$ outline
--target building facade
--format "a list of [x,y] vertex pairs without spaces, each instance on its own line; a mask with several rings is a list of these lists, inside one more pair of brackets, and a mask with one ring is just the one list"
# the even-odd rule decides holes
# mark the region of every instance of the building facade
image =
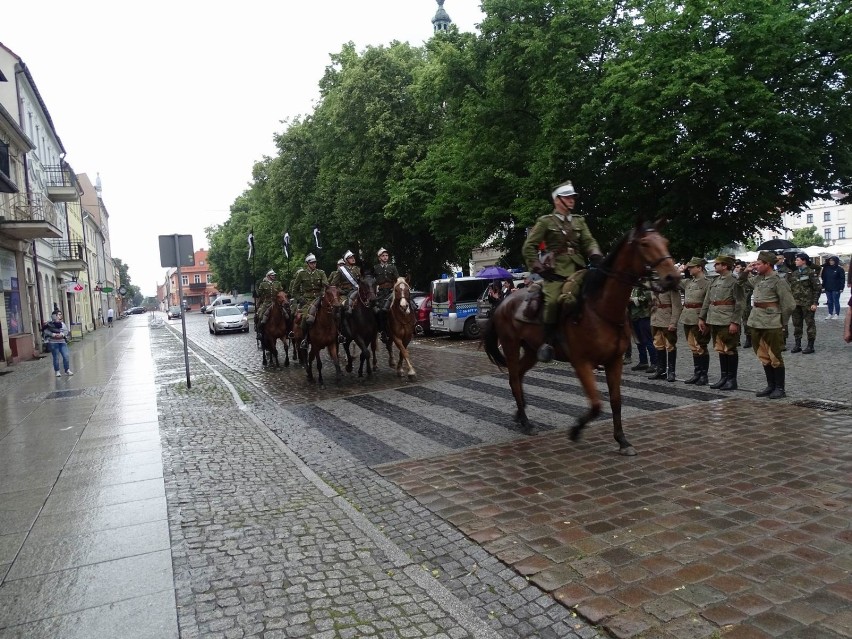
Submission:
[[[181,267],[181,286],[183,297],[183,308],[187,310],[196,310],[211,303],[219,293],[207,260],[208,250],[200,249],[194,252],[195,265]],[[165,284],[167,302],[166,306],[181,306],[177,274],[177,269],[168,269],[167,274],[167,280]]]
[[817,233],[821,235],[827,248],[837,244],[844,245],[852,241],[852,204],[841,204],[840,200],[845,195],[839,192],[834,192],[829,199],[819,200],[809,203],[805,210],[800,213],[783,215],[782,230],[762,232],[761,241],[777,238],[790,239],[795,231],[811,227],[816,227]]

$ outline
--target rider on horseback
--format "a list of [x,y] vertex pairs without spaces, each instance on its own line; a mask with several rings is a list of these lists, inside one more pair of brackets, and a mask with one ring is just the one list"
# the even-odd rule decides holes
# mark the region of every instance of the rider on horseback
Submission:
[[[603,256],[583,217],[573,214],[577,194],[571,182],[567,181],[554,189],[552,193],[554,208],[552,213],[539,217],[534,227],[530,232],[523,246],[523,253],[529,270],[543,276],[544,309],[543,313],[544,341],[537,354],[540,362],[550,362],[555,354],[552,344],[556,334],[558,315],[558,303],[565,281],[577,272],[586,268],[586,258],[593,267],[602,262]],[[575,290],[567,292],[569,297],[566,303],[570,306],[575,303],[580,288],[577,281]],[[548,254],[539,259],[539,250],[543,250]]]
[[343,265],[339,260],[337,269],[332,275],[329,280],[329,284],[337,287],[340,301],[344,308],[347,315],[351,314],[354,301],[354,295],[357,293],[358,283],[361,277],[360,269],[355,263],[356,259],[354,254],[350,251],[347,251],[342,259]]
[[270,269],[265,276],[256,287],[257,296],[260,302],[260,306],[257,313],[257,322],[256,331],[262,333],[264,325],[268,319],[271,307],[276,298],[278,292],[283,290],[281,283],[276,280],[276,272]]
[[300,345],[300,349],[306,349],[309,341],[309,330],[316,317],[318,299],[328,284],[326,273],[317,267],[316,257],[312,254],[308,254],[305,259],[307,268],[300,270],[295,276],[290,288],[292,297],[301,309],[302,315],[302,328],[305,337]]
[[379,324],[379,329],[383,336],[383,341],[386,341],[387,333],[387,312],[391,304],[392,298],[393,287],[399,277],[399,274],[395,265],[389,262],[389,252],[384,248],[380,248],[377,253],[379,261],[374,267],[373,271],[376,279],[377,289],[377,294],[376,311]]

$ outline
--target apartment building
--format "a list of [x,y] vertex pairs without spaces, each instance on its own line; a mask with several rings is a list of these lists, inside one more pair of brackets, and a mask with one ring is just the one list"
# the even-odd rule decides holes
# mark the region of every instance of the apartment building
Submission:
[[[208,250],[200,249],[194,252],[195,266],[181,267],[181,286],[184,300],[183,307],[187,310],[198,310],[201,306],[205,306],[212,302],[219,293],[207,260]],[[168,269],[165,286],[166,290],[167,306],[173,306],[180,305],[179,290],[177,276],[177,269]]]

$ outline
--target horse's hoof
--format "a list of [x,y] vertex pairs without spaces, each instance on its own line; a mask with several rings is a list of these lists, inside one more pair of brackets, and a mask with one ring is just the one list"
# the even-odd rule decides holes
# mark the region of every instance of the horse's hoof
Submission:
[[618,453],[624,456],[636,456],[637,454],[636,450],[632,446],[628,446],[624,448],[619,448]]
[[580,427],[576,426],[569,431],[569,437],[571,441],[575,442],[579,441],[582,430]]
[[415,373],[411,373],[407,375],[408,380],[411,381],[415,380],[416,379],[416,375]]
[[284,364],[285,367],[289,367],[290,366],[290,362],[288,361],[287,360]]

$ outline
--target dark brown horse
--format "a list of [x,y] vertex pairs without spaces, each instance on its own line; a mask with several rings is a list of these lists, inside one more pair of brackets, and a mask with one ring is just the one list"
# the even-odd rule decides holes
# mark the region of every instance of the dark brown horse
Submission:
[[337,310],[339,306],[337,286],[327,286],[319,300],[315,320],[309,329],[309,350],[305,362],[308,381],[313,382],[312,362],[316,360],[318,384],[323,385],[321,351],[326,349],[333,364],[338,378],[341,374],[341,368],[338,359],[338,331]]
[[374,308],[376,300],[376,287],[375,280],[371,274],[364,274],[358,282],[358,288],[353,300],[351,312],[344,311],[342,315],[341,332],[345,338],[344,347],[347,359],[346,372],[352,372],[353,366],[353,357],[349,351],[350,344],[354,341],[360,350],[360,357],[358,377],[362,377],[365,363],[368,377],[372,375],[373,366],[370,361],[370,352],[372,348],[373,358],[375,362],[376,337],[378,332],[378,323]]
[[[655,269],[658,277],[653,280],[655,290],[669,290],[677,287],[681,276],[668,252],[668,241],[659,233],[660,223],[648,227],[640,220],[634,229],[623,237],[598,268],[590,269],[584,280],[580,313],[565,318],[560,311],[558,336],[554,345],[557,359],[571,363],[589,401],[589,410],[579,417],[570,432],[570,438],[576,442],[587,423],[600,415],[602,404],[594,373],[596,365],[604,365],[616,438],[621,455],[637,454],[623,433],[621,417],[621,380],[623,368],[623,357],[629,342],[629,325],[626,311],[631,290],[635,283]],[[526,415],[522,379],[537,361],[536,351],[543,341],[543,325],[522,322],[515,318],[525,294],[511,294],[496,308],[483,336],[485,350],[493,363],[508,368],[511,388],[517,404],[516,420],[528,435],[533,429]]]
[[387,347],[389,360],[388,364],[392,369],[394,365],[392,348],[395,344],[399,352],[398,360],[396,364],[397,375],[402,377],[403,362],[408,367],[407,372],[408,379],[413,379],[417,376],[409,356],[408,346],[413,336],[417,320],[411,297],[411,289],[405,278],[399,277],[393,288],[391,304],[387,316],[388,336]]
[[275,368],[280,368],[277,344],[279,339],[283,342],[284,346],[285,359],[284,366],[288,368],[290,364],[288,340],[292,334],[293,318],[289,300],[285,292],[279,291],[271,306],[268,318],[260,335],[260,341],[263,354],[263,366],[267,367],[267,352],[269,352],[269,365],[274,364]]

